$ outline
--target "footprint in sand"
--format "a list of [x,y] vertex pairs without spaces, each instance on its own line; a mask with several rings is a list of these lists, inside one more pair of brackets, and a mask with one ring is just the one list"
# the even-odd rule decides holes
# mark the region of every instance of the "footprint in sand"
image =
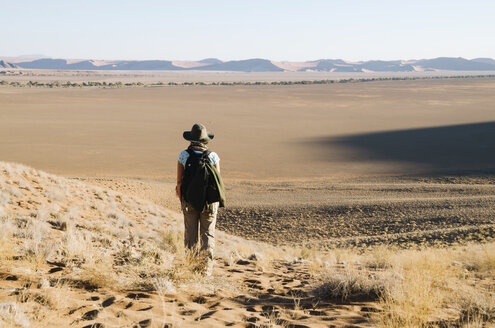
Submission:
[[151,319],[145,319],[147,320],[143,320],[139,322],[137,322],[139,323],[132,328],[143,328],[150,327],[151,325]]
[[99,313],[99,310],[95,309],[97,310],[92,310],[85,313],[83,315],[81,318],[83,320],[95,320]]
[[95,323],[93,324],[87,325],[82,328],[104,328],[104,325],[100,323]]
[[49,273],[52,274],[50,273],[55,273],[63,270],[64,269],[60,267],[56,267],[51,269],[47,272]]
[[261,281],[254,279],[247,279],[243,281],[246,283],[247,283],[249,288],[261,290],[265,289],[261,286]]
[[154,307],[150,305],[149,307],[148,305],[148,307],[137,310],[138,311],[147,311],[153,308]]
[[254,279],[246,279],[244,280],[246,283],[255,284],[260,284],[262,283],[258,280]]
[[150,295],[143,293],[131,293],[126,296],[128,298],[137,300],[143,298],[150,298]]
[[205,304],[207,302],[206,298],[202,296],[200,296],[193,298],[192,301],[199,304]]
[[362,307],[361,307],[360,311],[363,312],[379,312],[380,310],[376,308],[364,306]]
[[116,298],[113,296],[112,296],[108,298],[102,302],[101,306],[103,307],[107,307],[111,305],[115,302]]
[[194,310],[186,310],[179,313],[182,315],[189,316],[194,314],[198,311]]
[[245,260],[240,259],[240,260],[237,261],[236,264],[241,265],[247,265],[251,264],[251,261]]
[[279,309],[272,305],[266,305],[262,306],[262,312],[261,314],[266,317],[274,316],[278,317],[279,313]]
[[315,310],[310,310],[309,313],[309,315],[314,316],[323,316],[327,315],[327,313],[323,311]]
[[203,320],[209,318],[215,313],[218,311],[211,311],[209,312],[208,312],[195,319],[197,321]]
[[251,312],[257,312],[257,310],[253,307],[248,307],[247,306],[246,311]]
[[338,319],[334,317],[333,317],[325,317],[321,319],[324,321],[334,321]]
[[87,306],[82,305],[84,306],[81,306],[77,308],[71,309],[68,313],[68,315],[72,315],[73,314],[77,311],[86,307]]

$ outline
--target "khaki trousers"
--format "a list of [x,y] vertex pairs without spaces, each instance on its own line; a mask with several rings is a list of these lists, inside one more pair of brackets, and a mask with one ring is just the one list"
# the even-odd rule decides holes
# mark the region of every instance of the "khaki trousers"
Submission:
[[219,202],[211,204],[208,208],[201,211],[196,210],[188,203],[182,200],[182,209],[184,216],[184,222],[185,228],[184,239],[185,247],[191,249],[195,247],[198,243],[198,231],[200,236],[201,246],[201,250],[206,251],[208,259],[213,260],[213,254],[215,243],[214,235],[217,215],[219,206]]

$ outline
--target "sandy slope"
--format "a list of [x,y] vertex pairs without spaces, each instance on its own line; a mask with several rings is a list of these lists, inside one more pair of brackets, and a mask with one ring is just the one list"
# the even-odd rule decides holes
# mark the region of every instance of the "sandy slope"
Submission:
[[[112,186],[116,183],[129,194],[117,192],[73,179],[62,178],[19,165],[0,163],[0,324],[18,327],[48,327],[55,326],[92,327],[162,327],[166,325],[190,327],[200,324],[215,327],[231,326],[238,327],[270,326],[297,327],[368,327],[375,326],[387,303],[378,300],[375,293],[359,291],[383,274],[397,276],[396,272],[383,271],[395,252],[406,265],[410,256],[437,262],[447,250],[427,251],[402,255],[393,249],[379,248],[367,257],[361,257],[346,248],[326,253],[302,248],[296,249],[277,247],[249,241],[219,232],[215,267],[213,277],[204,277],[194,272],[195,262],[188,261],[188,256],[180,251],[180,215],[140,198],[136,194],[158,198],[162,185],[126,179],[93,179],[93,183]],[[413,263],[411,269],[432,270],[436,265],[461,266],[449,278],[453,284],[468,284],[472,296],[487,291],[493,279],[493,257],[488,250],[471,246],[459,254],[461,262],[451,255],[438,264],[418,267]],[[326,277],[336,277],[338,286],[351,283],[356,290],[348,300],[320,295],[316,289]],[[448,306],[440,312],[434,312],[434,305],[427,303],[426,319],[439,326],[459,323],[459,310]],[[465,179],[461,185],[440,185],[449,192],[462,193],[467,188],[472,193],[494,186],[468,184]],[[364,188],[359,189],[366,194],[376,185],[369,184]],[[487,302],[493,302],[492,294],[487,294]],[[428,298],[414,298],[421,302],[428,302]],[[478,303],[490,310],[490,303]],[[412,193],[425,192],[418,187]],[[484,179],[470,179],[472,184]],[[399,275],[398,281],[405,279]]]
[[[266,253],[281,251],[269,246],[218,233],[218,255],[213,277],[205,278],[184,268],[185,255],[173,248],[180,247],[180,240],[175,244],[168,239],[181,229],[175,213],[145,200],[80,182],[51,175],[27,167],[1,162],[0,167],[0,308],[0,324],[37,327],[63,326],[90,327],[95,324],[110,326],[162,327],[167,324],[189,327],[200,323],[210,326],[249,326],[254,324],[293,325],[312,327],[324,327],[329,320],[341,326],[353,323],[360,327],[369,327],[369,311],[376,311],[376,305],[365,300],[342,303],[316,298],[310,288],[314,277],[308,263],[292,255],[281,252],[275,262],[262,262]],[[249,259],[241,255],[242,251],[252,252]]]

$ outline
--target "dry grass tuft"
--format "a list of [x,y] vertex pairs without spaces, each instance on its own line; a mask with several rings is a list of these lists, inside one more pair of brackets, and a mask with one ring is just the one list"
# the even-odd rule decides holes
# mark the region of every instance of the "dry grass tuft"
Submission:
[[[397,272],[401,279],[386,289],[381,302],[385,310],[379,318],[380,324],[385,327],[425,327],[438,320],[439,313],[453,307],[457,309],[457,318],[452,319],[456,322],[466,324],[475,321],[487,322],[493,320],[493,305],[495,301],[493,293],[482,287],[483,281],[479,280],[478,272],[468,272],[465,267],[476,263],[476,268],[483,270],[489,267],[491,256],[486,251],[494,248],[492,243],[484,245],[470,245],[462,248],[440,249],[407,250],[398,253],[390,259],[390,270]],[[493,270],[490,275],[493,280]]]
[[34,170],[25,166],[0,162],[0,251],[0,266],[4,272],[16,271],[25,278],[36,282],[49,261],[63,263],[65,267],[64,279],[58,282],[69,284],[74,287],[90,289],[102,287],[117,289],[137,288],[142,289],[152,288],[159,276],[175,283],[196,275],[201,271],[202,255],[185,251],[182,240],[182,232],[175,227],[175,217],[171,217],[170,213],[149,202],[83,183],[77,180],[69,180]]
[[495,322],[495,299],[494,290],[481,292],[474,288],[465,288],[459,292],[457,304],[460,315],[458,320],[460,323],[469,324],[491,322]]
[[315,295],[320,298],[337,299],[344,301],[352,299],[363,299],[372,300],[377,299],[387,291],[390,287],[389,286],[392,282],[389,278],[385,276],[383,272],[374,272],[362,270],[358,270],[351,267],[348,267],[342,270],[336,270],[327,274],[323,277],[322,277],[319,285],[314,291]]
[[27,317],[22,309],[18,303],[9,303],[0,303],[0,324],[4,327],[29,327],[30,323]]
[[205,252],[196,248],[190,250],[185,248],[183,256],[179,256],[180,259],[177,265],[172,272],[172,276],[175,281],[183,281],[192,278],[191,274],[196,276],[204,273],[207,264],[208,258]]
[[495,274],[493,263],[495,242],[485,244],[473,244],[461,247],[399,250],[380,247],[360,253],[347,250],[334,250],[326,261],[315,258],[313,267],[320,267],[319,283],[313,290],[317,297],[344,300],[353,300],[376,299],[383,310],[373,316],[376,325],[383,327],[485,327],[486,323],[495,322],[495,293],[493,287],[493,281]]

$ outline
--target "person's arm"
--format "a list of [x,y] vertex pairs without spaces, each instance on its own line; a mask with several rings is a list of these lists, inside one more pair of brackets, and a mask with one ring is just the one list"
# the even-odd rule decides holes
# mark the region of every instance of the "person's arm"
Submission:
[[176,194],[179,199],[181,198],[181,190],[182,178],[184,169],[183,165],[179,162],[178,161],[177,170],[177,181],[176,190]]
[[217,162],[215,165],[215,167],[218,171],[220,174],[220,162]]

